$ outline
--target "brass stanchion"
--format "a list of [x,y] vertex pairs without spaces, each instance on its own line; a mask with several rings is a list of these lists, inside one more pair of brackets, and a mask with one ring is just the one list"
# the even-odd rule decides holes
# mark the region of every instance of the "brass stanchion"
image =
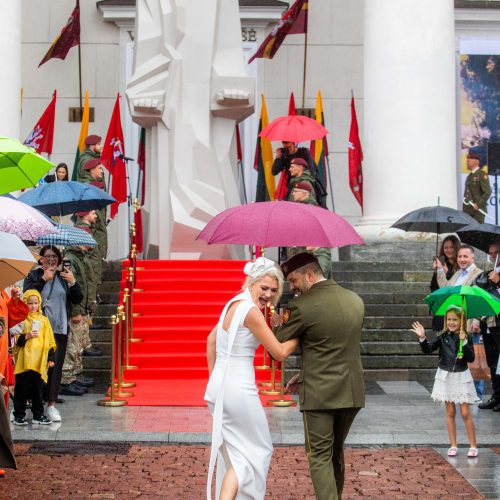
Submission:
[[[130,365],[129,358],[129,347],[131,330],[130,329],[130,300],[129,289],[125,287],[123,300],[125,307],[125,328],[126,332],[125,337],[126,341],[125,350],[125,364],[123,367],[124,371],[126,368],[127,370],[131,369],[133,370],[138,368],[138,366]],[[136,386],[135,382],[133,385],[128,387]],[[122,386],[127,387],[127,384]]]
[[287,407],[296,406],[296,402],[292,400],[287,400],[284,398],[285,382],[284,384],[285,364],[285,360],[281,361],[280,374],[280,392],[279,390],[280,399],[276,400],[272,400],[268,401],[268,405],[279,407]]
[[276,386],[276,373],[275,360],[271,358],[271,374],[270,389],[261,389],[260,392],[261,395],[266,395],[270,396],[279,395],[280,393]]
[[[129,397],[134,394],[130,392],[126,392],[122,391],[123,386],[122,385],[123,380],[122,375],[122,348],[123,336],[122,323],[125,319],[124,309],[123,305],[119,305],[117,309],[118,327],[117,344],[117,369],[116,371],[117,375],[116,396],[120,398],[123,397]],[[113,384],[110,390],[112,390],[115,384]]]
[[[143,342],[143,339],[133,338],[133,318],[137,316],[133,312],[133,295],[135,291],[132,287],[129,298],[129,342],[134,343]],[[128,267],[129,275],[129,283],[133,287],[134,279],[134,271],[132,267]]]
[[111,345],[112,347],[111,365],[110,384],[110,388],[109,399],[103,399],[96,402],[98,406],[118,407],[127,405],[127,401],[118,399],[116,399],[117,395],[114,387],[115,383],[115,361],[114,357],[115,349],[115,344],[116,326],[118,322],[116,314],[111,317],[112,333]]

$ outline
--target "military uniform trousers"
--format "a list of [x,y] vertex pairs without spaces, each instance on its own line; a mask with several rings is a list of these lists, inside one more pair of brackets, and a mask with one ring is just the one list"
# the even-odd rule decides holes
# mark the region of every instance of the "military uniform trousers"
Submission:
[[69,322],[69,329],[67,347],[62,372],[62,378],[61,383],[65,385],[74,382],[76,376],[83,371],[83,350],[91,346],[91,343],[89,333],[89,320],[88,316],[82,315],[82,319],[79,323]]
[[329,410],[302,410],[303,416],[306,452],[308,458],[311,476],[317,500],[336,500],[341,498],[344,484],[344,473],[345,469],[344,458],[344,443],[354,419],[361,408],[342,408]]

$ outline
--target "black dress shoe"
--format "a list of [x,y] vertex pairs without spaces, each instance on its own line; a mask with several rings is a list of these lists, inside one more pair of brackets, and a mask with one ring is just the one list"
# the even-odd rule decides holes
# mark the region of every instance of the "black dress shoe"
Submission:
[[84,350],[83,351],[83,356],[102,356],[102,351],[99,349],[95,347],[92,346]]
[[492,398],[487,401],[478,405],[478,408],[483,409],[493,409],[498,405],[500,405],[500,401]]
[[88,391],[88,387],[84,385],[77,380],[75,380],[72,384],[79,389],[85,393],[89,392]]
[[495,412],[500,412],[500,403],[498,403],[492,410]]
[[60,389],[60,394],[63,395],[80,396],[82,395],[87,391],[83,388],[78,386],[74,383],[69,383],[71,384],[61,384]]
[[79,376],[75,381],[76,384],[80,386],[87,387],[91,387],[96,384],[95,383],[94,379],[82,376]]

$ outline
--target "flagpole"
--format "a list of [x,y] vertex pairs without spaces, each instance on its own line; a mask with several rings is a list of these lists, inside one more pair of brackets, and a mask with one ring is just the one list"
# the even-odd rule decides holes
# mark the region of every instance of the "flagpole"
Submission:
[[330,164],[328,155],[325,155],[326,166],[328,177],[330,193],[331,195],[332,209],[333,213],[335,211],[334,204],[333,191],[333,187],[330,169]]
[[305,105],[305,98],[306,82],[306,78],[307,56],[307,42],[308,38],[307,27],[305,31],[304,53],[303,77],[302,99],[302,110],[304,109]]
[[83,115],[83,109],[82,88],[82,82],[81,61],[81,45],[79,42],[78,47],[78,59],[79,79],[79,92],[80,112],[80,121],[82,121]]

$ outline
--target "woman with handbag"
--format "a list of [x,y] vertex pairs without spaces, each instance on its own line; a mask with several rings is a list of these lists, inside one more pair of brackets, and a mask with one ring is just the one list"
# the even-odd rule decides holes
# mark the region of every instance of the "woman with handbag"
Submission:
[[[66,352],[68,328],[69,310],[70,303],[77,304],[81,302],[83,296],[80,286],[76,281],[71,270],[66,268],[58,270],[63,260],[61,252],[56,246],[49,245],[43,247],[40,251],[40,257],[41,267],[31,271],[25,280],[23,287],[25,292],[28,288],[38,290],[42,298],[42,306],[43,314],[48,317],[52,327],[57,346],[54,366],[49,371],[48,384],[48,404],[47,415],[50,420],[57,422],[61,421],[60,414],[55,406],[58,398],[62,373],[62,369]],[[75,395],[82,395],[86,390],[75,387]]]

